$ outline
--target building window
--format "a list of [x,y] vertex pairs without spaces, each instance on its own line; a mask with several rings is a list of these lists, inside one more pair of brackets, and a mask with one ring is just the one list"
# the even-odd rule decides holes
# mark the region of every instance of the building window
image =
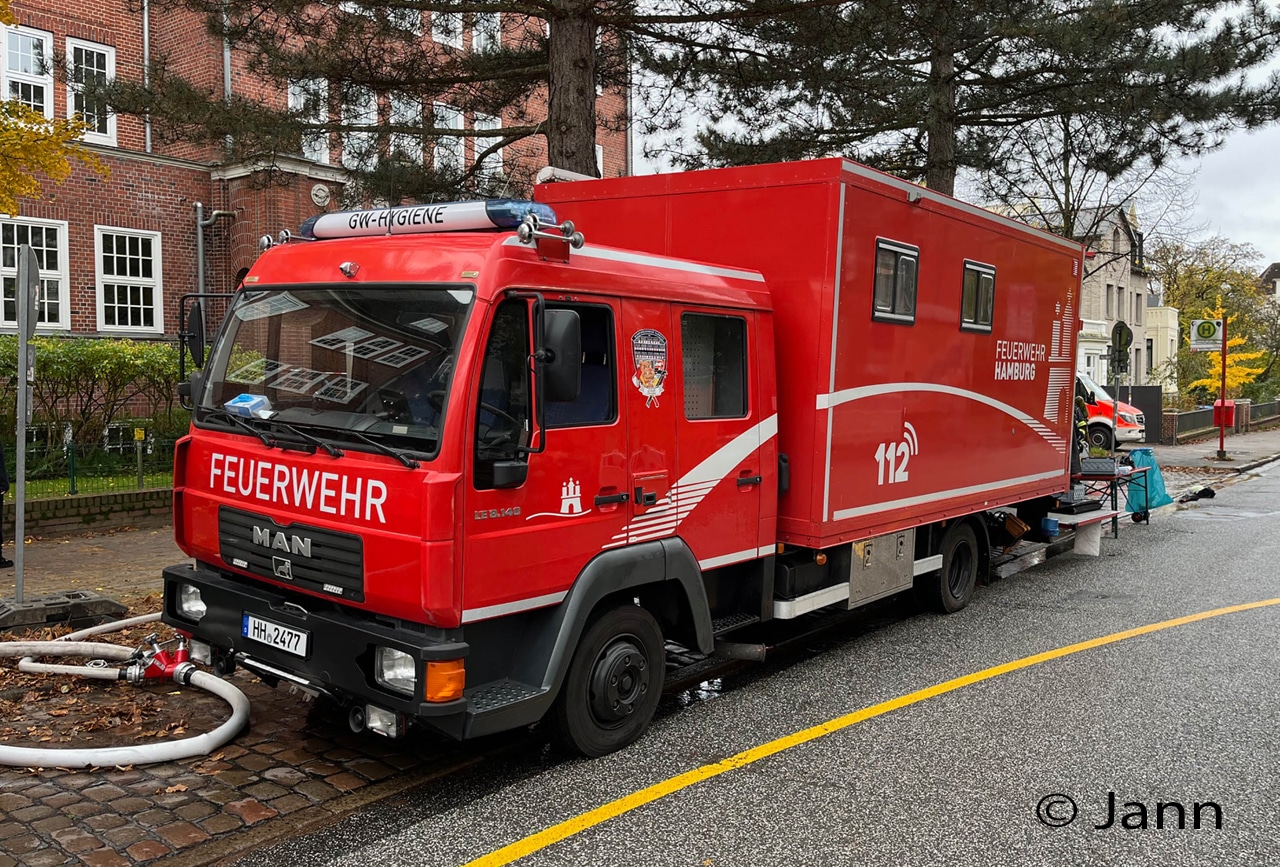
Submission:
[[1125,288],[1122,286],[1116,288],[1115,309],[1115,315],[1118,320],[1122,320],[1126,314],[1125,295]]
[[68,284],[67,267],[67,223],[63,221],[33,220],[28,219],[14,220],[0,220],[0,327],[13,328],[17,326],[17,277],[19,248],[23,245],[31,246],[38,262],[40,285],[37,295],[36,325],[48,328],[65,330],[69,328],[69,300],[66,294]]
[[[328,123],[328,90],[327,81],[320,79],[308,79],[303,81],[291,82],[288,87],[288,109],[296,114],[303,124],[311,124],[322,125]],[[329,163],[329,146],[328,135],[325,130],[303,130],[301,141],[301,156],[319,163]]]
[[70,38],[67,41],[67,58],[70,66],[67,86],[68,114],[72,117],[78,117],[88,128],[84,136],[86,140],[112,145],[116,144],[116,129],[115,116],[102,99],[85,94],[85,84],[100,85],[114,79],[115,69],[115,53],[113,48]]
[[[478,174],[485,179],[491,179],[502,175],[504,163],[502,149],[500,148],[478,160]],[[496,131],[502,128],[501,118],[477,113],[474,118],[473,126],[476,131]],[[477,155],[481,154],[501,140],[497,137],[477,137],[474,142]]]
[[[456,175],[462,175],[464,159],[463,142],[460,136],[446,135],[437,135],[433,156],[434,168],[437,173],[450,173]],[[437,102],[433,107],[434,111],[434,126],[438,129],[463,129],[462,113],[457,109]]]
[[22,104],[47,118],[53,118],[52,86],[53,82],[50,58],[51,34],[25,28],[5,28],[5,98]]
[[979,263],[966,261],[964,267],[961,312],[961,327],[967,330],[991,331],[993,317],[995,273],[994,267]]
[[[423,109],[421,100],[417,97],[402,93],[391,93],[389,100],[389,120],[392,127],[402,127],[414,129],[422,129]],[[391,133],[389,140],[389,150],[392,156],[420,166],[424,159],[424,141],[422,135],[403,131]]]
[[1133,313],[1133,324],[1138,325],[1142,324],[1143,293],[1137,292],[1134,296]]
[[915,315],[919,250],[915,247],[881,239],[877,241],[873,303],[873,319],[914,324]]
[[1153,373],[1154,339],[1148,338],[1146,341],[1146,372],[1149,374]]
[[597,177],[604,178],[604,146],[597,144],[594,147],[594,152],[597,170]]
[[1113,309],[1113,284],[1107,283],[1104,294],[1105,306],[1105,318],[1109,320],[1113,318],[1114,314]]
[[95,231],[95,250],[99,313],[99,330],[129,330],[163,332],[163,318],[160,235],[154,232],[96,226]]
[[501,47],[501,13],[476,13],[473,17],[472,42],[472,52],[482,53],[496,50]]
[[[747,416],[746,339],[746,323],[742,318],[685,313],[681,318],[681,329],[685,415],[687,419],[739,418]],[[638,379],[643,383],[648,373],[662,373],[645,370],[646,360],[637,356]]]
[[459,12],[431,12],[431,37],[435,43],[458,49],[462,49],[463,41],[463,15]]
[[376,163],[377,151],[376,134],[372,131],[377,122],[377,102],[373,91],[366,87],[356,86],[349,89],[347,100],[342,107],[342,122],[347,125],[363,127],[366,131],[348,131],[343,134],[342,149],[342,163],[344,167],[355,170],[364,167],[371,167]]

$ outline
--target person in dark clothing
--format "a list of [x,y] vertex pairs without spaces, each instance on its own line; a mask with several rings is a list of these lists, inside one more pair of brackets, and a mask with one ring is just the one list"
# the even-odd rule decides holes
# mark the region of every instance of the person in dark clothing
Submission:
[[[9,491],[10,481],[5,463],[5,455],[3,445],[4,444],[0,443],[0,515],[3,515],[3,506],[4,496]],[[0,519],[0,568],[8,568],[13,566],[13,562],[3,556],[3,521]]]

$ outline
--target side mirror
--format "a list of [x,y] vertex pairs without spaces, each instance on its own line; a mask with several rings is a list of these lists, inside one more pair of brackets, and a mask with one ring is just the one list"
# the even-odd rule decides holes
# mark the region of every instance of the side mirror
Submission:
[[492,487],[496,489],[507,489],[519,487],[526,481],[529,467],[527,461],[518,461],[507,460],[493,462],[493,472]]
[[191,354],[194,366],[198,369],[204,368],[206,345],[202,303],[198,301],[188,311],[186,332],[182,335]]
[[543,348],[548,351],[549,358],[542,369],[546,401],[572,401],[577,399],[581,390],[582,353],[580,317],[576,311],[564,310],[547,310],[544,315]]

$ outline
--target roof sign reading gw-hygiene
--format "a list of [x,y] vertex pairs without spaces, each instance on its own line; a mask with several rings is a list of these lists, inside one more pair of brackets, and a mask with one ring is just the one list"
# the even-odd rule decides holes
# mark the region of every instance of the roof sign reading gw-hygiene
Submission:
[[1194,352],[1212,351],[1221,352],[1223,337],[1223,319],[1200,319],[1191,321],[1190,328],[1190,349]]

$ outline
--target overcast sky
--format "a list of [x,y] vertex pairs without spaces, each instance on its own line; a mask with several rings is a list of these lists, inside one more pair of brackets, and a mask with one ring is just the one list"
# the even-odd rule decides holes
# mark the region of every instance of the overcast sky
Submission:
[[1234,135],[1222,149],[1201,159],[1195,183],[1198,193],[1195,223],[1207,223],[1207,234],[1218,234],[1233,243],[1249,243],[1259,251],[1262,265],[1280,261],[1280,164],[1280,128],[1273,127],[1260,132]]

